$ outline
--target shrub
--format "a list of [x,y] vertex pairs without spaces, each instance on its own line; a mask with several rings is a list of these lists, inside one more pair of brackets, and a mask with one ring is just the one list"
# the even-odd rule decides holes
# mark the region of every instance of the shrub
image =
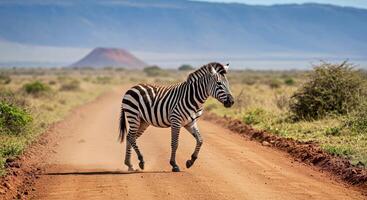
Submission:
[[159,67],[157,66],[152,66],[144,68],[144,72],[148,75],[146,76],[154,77],[159,76],[163,76],[167,75],[167,73]]
[[321,118],[329,114],[339,114],[344,115],[356,108],[360,102],[360,98],[364,93],[363,89],[365,84],[359,73],[353,69],[351,64],[345,62],[338,65],[334,64],[324,63],[315,67],[313,71],[309,75],[309,79],[299,90],[295,92],[291,98],[290,106],[290,110],[294,119],[297,120],[304,119],[308,120]]
[[288,79],[287,77],[284,81],[285,84],[290,86],[295,84],[295,82],[293,78],[288,77]]
[[77,80],[72,80],[68,82],[62,84],[60,88],[61,91],[73,91],[80,90],[80,82]]
[[39,81],[33,81],[35,82],[28,83],[23,86],[24,91],[29,94],[35,95],[39,95],[44,94],[50,91],[52,89],[49,86]]
[[0,128],[1,132],[4,132],[12,134],[17,134],[21,132],[32,120],[32,117],[23,109],[19,107],[14,105],[10,105],[10,104],[4,101],[0,101]]
[[178,69],[178,70],[183,71],[188,71],[196,69],[192,66],[187,64],[185,64],[181,65]]
[[11,80],[10,76],[2,74],[0,74],[0,84],[8,84],[12,81]]
[[271,79],[271,80],[267,82],[269,83],[267,83],[271,89],[279,88],[281,84],[281,82],[279,80],[275,79]]

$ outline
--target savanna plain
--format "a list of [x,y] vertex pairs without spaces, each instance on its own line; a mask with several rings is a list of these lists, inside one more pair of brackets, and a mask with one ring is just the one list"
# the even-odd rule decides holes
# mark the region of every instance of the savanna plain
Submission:
[[[321,147],[321,149],[331,155],[347,159],[353,166],[364,169],[367,163],[367,74],[350,63],[320,63],[307,71],[274,71],[230,70],[227,75],[235,101],[234,107],[227,109],[214,99],[209,99],[205,106],[205,111],[220,117],[235,119],[258,130],[262,130],[278,136],[304,142],[311,142]],[[49,128],[69,117],[76,108],[95,102],[97,98],[112,95],[114,104],[118,105],[126,88],[138,83],[147,83],[167,85],[185,81],[188,74],[194,70],[190,65],[183,65],[177,70],[168,70],[155,66],[148,67],[141,71],[107,67],[102,69],[82,68],[9,68],[0,70],[0,175],[4,177],[9,176],[7,168],[12,161],[18,158]],[[239,143],[240,138],[233,133],[226,133],[229,137],[220,143],[220,138],[225,136],[204,135],[204,141],[209,143],[203,153],[203,163],[198,165],[198,170],[209,177],[215,174],[216,165],[209,156],[221,155],[223,149],[216,149],[214,145],[228,145],[226,152],[235,151],[234,155],[251,147],[262,145],[249,142]],[[263,190],[264,194],[259,196],[249,193],[230,193],[224,188],[217,196],[201,194],[198,187],[194,192],[201,197],[228,199],[235,197],[241,200],[241,195],[247,194],[247,199],[256,199],[270,197],[265,195],[267,190]],[[229,174],[232,169],[239,174],[237,178],[231,175],[222,178],[228,181],[236,181],[244,174],[236,169],[246,165],[246,162],[230,161],[225,165]],[[168,188],[163,200],[182,194],[181,198],[196,199],[183,188]],[[182,175],[182,182],[191,182],[188,180],[203,181],[204,177],[195,177],[195,171],[188,175]],[[63,197],[51,192],[47,195],[36,192],[34,198],[55,199]],[[173,175],[162,180],[168,183],[181,180],[179,176]],[[158,178],[156,174],[143,174],[129,179],[147,176],[151,182]],[[339,193],[330,196],[326,193],[319,196],[317,192],[313,195],[322,199],[338,197]],[[162,198],[163,191],[158,190],[148,198]],[[166,142],[164,152],[169,152],[169,134],[165,134]],[[266,154],[271,157],[273,149],[262,147]],[[210,183],[204,182],[201,189],[208,192]],[[218,126],[205,121],[200,125],[204,127]],[[335,188],[330,192],[337,191],[345,192],[334,182]],[[288,198],[305,199],[304,195],[298,194]],[[364,198],[358,194],[352,193],[348,198]],[[272,197],[281,199],[285,194],[277,193]],[[85,197],[76,195],[68,189],[69,195],[73,194],[72,198]],[[38,191],[46,191],[45,187],[36,185]],[[290,158],[285,158],[281,163],[291,163]],[[306,167],[297,163],[295,170]],[[219,182],[219,178],[212,178],[212,184]],[[117,126],[110,130],[116,130],[116,140],[110,142],[117,142]],[[312,174],[314,169],[307,170],[303,173]],[[148,134],[142,143],[149,143]],[[206,164],[211,165],[212,169],[205,169]],[[275,157],[282,153],[274,150]],[[312,192],[303,191],[303,194],[308,194],[312,196]],[[122,157],[118,161],[123,169]],[[130,183],[113,180],[120,184]],[[155,135],[158,129],[151,129]],[[107,183],[108,178],[100,176]],[[118,106],[115,112],[118,116],[119,110]],[[41,179],[45,184],[49,179]],[[214,127],[225,132],[224,128]],[[80,139],[79,143],[84,143],[84,139]],[[260,162],[267,162],[265,157]],[[136,183],[138,188],[143,183]],[[246,186],[238,183],[238,187]],[[323,187],[319,186],[320,194]],[[108,105],[108,100],[102,100]],[[232,187],[237,184],[229,183]],[[187,144],[182,144],[185,149]],[[123,190],[127,193],[131,190]],[[223,156],[222,161],[226,160]]]

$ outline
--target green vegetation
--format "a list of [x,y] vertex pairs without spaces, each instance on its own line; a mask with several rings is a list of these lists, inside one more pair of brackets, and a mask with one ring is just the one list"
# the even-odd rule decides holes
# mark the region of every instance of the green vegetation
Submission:
[[313,141],[317,143],[327,152],[347,158],[354,164],[361,166],[367,166],[367,103],[365,91],[366,76],[362,76],[364,72],[353,69],[349,63],[337,64],[322,63],[309,72],[295,72],[291,71],[279,72],[255,71],[242,71],[230,72],[228,76],[235,101],[234,106],[230,109],[225,108],[213,98],[209,99],[205,109],[222,116],[226,115],[240,120],[258,129],[264,130],[282,137],[295,139],[301,141]]
[[260,108],[255,108],[257,109],[246,111],[244,114],[243,118],[243,122],[249,125],[255,125],[261,122],[265,116],[265,112],[264,110]]
[[293,78],[289,77],[285,79],[284,82],[286,85],[290,85],[290,86],[295,84],[295,82]]
[[144,68],[144,71],[148,77],[152,77],[165,76],[167,75],[167,72],[161,69],[160,67],[156,66],[152,66]]
[[10,134],[17,134],[21,132],[32,120],[32,118],[29,113],[28,113],[23,109],[14,105],[12,105],[6,102],[0,102],[0,132],[4,132]]
[[181,65],[178,69],[180,71],[188,71],[196,69],[192,66],[187,64],[185,64]]
[[28,83],[24,84],[23,88],[26,93],[31,94],[37,96],[44,94],[45,94],[50,91],[51,91],[51,88],[47,85],[43,83],[40,81],[35,81]]
[[324,63],[319,66],[315,67],[313,72],[309,76],[309,80],[291,97],[290,110],[292,112],[295,119],[305,119],[309,120],[321,118],[331,114],[346,114],[356,108],[360,104],[361,98],[364,93],[364,88],[365,84],[360,74],[351,67],[351,65],[344,62],[340,65]]

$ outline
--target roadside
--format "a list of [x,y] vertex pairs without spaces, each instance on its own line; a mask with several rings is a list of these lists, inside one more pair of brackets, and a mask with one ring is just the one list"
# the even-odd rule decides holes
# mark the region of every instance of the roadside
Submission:
[[364,168],[360,168],[353,165],[347,159],[332,155],[324,151],[316,144],[312,142],[303,142],[285,138],[263,131],[257,130],[247,125],[239,120],[233,119],[226,117],[221,117],[212,113],[208,113],[204,115],[204,119],[221,125],[251,140],[259,141],[264,146],[274,147],[287,153],[296,159],[297,161],[305,163],[312,166],[316,166],[319,170],[325,171],[333,175],[338,179],[340,179],[351,185],[358,186],[367,196],[367,170]]

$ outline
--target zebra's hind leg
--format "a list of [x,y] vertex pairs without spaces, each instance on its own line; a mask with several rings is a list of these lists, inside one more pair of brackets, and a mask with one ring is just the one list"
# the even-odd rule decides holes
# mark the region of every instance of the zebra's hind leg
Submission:
[[128,167],[128,171],[134,171],[134,169],[131,163],[131,145],[129,141],[126,141],[126,146],[125,161],[125,165],[129,166]]
[[195,137],[196,141],[196,146],[194,151],[191,157],[191,159],[186,161],[186,167],[189,168],[193,165],[198,156],[200,149],[202,145],[203,141],[198,128],[197,125],[196,121],[193,121],[195,122],[189,124],[185,126],[186,130],[188,131]]
[[131,151],[132,147],[131,138],[135,138],[137,133],[140,126],[140,118],[138,117],[136,117],[135,113],[126,112],[129,125],[128,133],[126,137],[126,147],[125,160],[125,164],[128,168],[129,171],[134,171],[133,165],[131,163]]
[[[139,129],[136,135],[136,139],[142,135],[149,125],[149,124],[143,121],[141,121]],[[140,152],[138,148],[136,144],[135,143],[136,149],[134,148],[137,153],[138,154],[139,162],[139,166],[143,171],[144,169],[144,164],[145,164],[142,154],[140,153],[140,158],[138,152]],[[138,150],[137,152],[136,150],[137,148]]]
[[144,122],[141,122],[138,128],[131,127],[127,136],[127,140],[128,142],[135,151],[139,160],[139,167],[142,169],[144,169],[144,161],[143,156],[140,151],[136,143],[136,139],[140,136],[142,135],[142,134],[148,126],[148,124]]

